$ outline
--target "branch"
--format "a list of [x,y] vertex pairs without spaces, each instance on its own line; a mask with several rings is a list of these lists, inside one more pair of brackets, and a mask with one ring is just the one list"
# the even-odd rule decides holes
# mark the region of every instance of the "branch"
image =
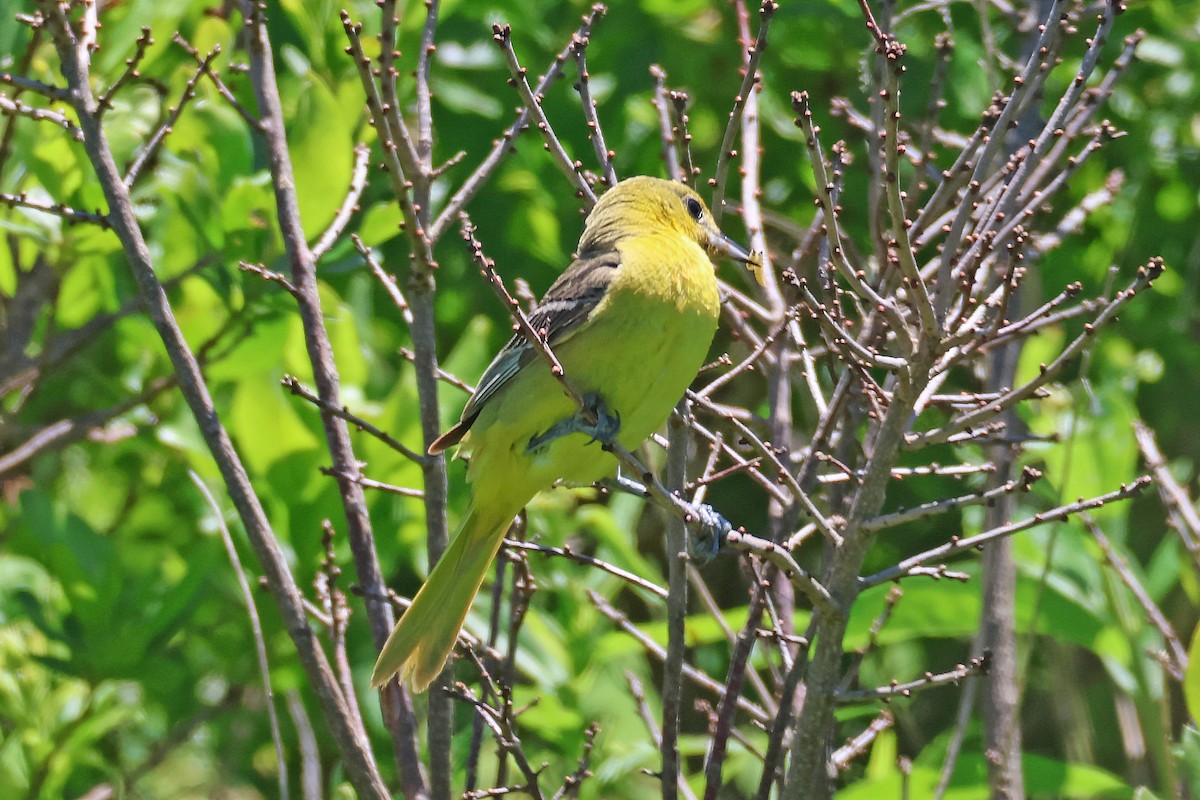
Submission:
[[350,184],[347,194],[330,224],[312,247],[312,259],[317,262],[332,248],[347,226],[353,214],[359,210],[359,200],[368,183],[369,149],[365,144],[359,143],[354,147],[355,161]]
[[602,174],[601,181],[605,186],[614,186],[618,179],[613,164],[615,152],[608,149],[598,115],[595,101],[591,94],[586,61],[586,47],[589,39],[578,38],[572,41],[571,50],[577,64],[579,79],[575,86],[580,96],[589,133],[589,138],[592,142]]
[[[273,50],[266,23],[265,10],[250,0],[243,0],[242,11],[246,21],[246,42],[252,84],[264,130],[264,139],[276,204],[276,216],[291,270],[299,314],[317,393],[323,402],[321,417],[333,467],[339,475],[351,476],[337,482],[347,525],[347,537],[354,560],[357,579],[364,592],[367,619],[375,647],[380,649],[392,630],[394,620],[390,605],[382,598],[385,586],[377,557],[363,487],[354,479],[362,473],[344,420],[331,410],[339,406],[340,380],[324,320],[313,258],[305,240],[290,154],[287,143],[281,98],[275,74]],[[405,795],[410,798],[422,797],[427,790],[418,752],[416,722],[408,692],[394,682],[382,690],[384,720],[392,736]]]
[[1071,515],[1097,508],[1121,500],[1137,496],[1151,481],[1150,476],[1143,476],[1128,484],[1124,484],[1117,490],[1093,498],[1059,506],[1046,512],[1042,512],[1020,521],[1007,524],[976,535],[964,538],[953,537],[949,542],[904,560],[894,566],[877,573],[859,579],[859,588],[863,589],[912,575],[914,569],[930,561],[959,555],[988,542],[1014,534],[1046,523],[1065,519]]
[[740,551],[753,553],[774,564],[791,583],[808,597],[814,608],[829,613],[837,613],[837,605],[824,585],[801,567],[784,548],[776,543],[738,531],[730,531],[726,536],[726,541],[729,546]]
[[188,474],[212,511],[244,601],[246,605],[255,647],[255,653],[263,688],[270,731],[275,748],[280,796],[286,800],[288,796],[288,772],[273,691],[271,685],[269,664],[261,622],[251,589],[223,514],[215,498],[207,486],[194,471],[189,470]]
[[[541,97],[533,92],[526,77],[527,70],[520,65],[512,45],[510,26],[493,24],[493,38],[503,54],[511,75],[510,83],[516,86],[527,109],[531,111],[533,120],[544,139],[544,147],[565,177],[576,189],[577,196],[583,199],[585,210],[589,210],[598,199],[582,174],[582,162],[571,158],[554,132],[541,105]],[[574,39],[571,46],[575,47]]]
[[[491,177],[510,151],[512,143],[519,134],[527,128],[529,119],[533,112],[526,106],[519,112],[515,121],[494,144],[491,152],[453,195],[428,229],[428,235],[432,241],[437,241],[479,190]],[[533,94],[540,97],[561,74],[563,65],[570,54],[571,43],[557,56],[537,85]],[[601,3],[595,3],[588,14],[584,16],[580,27],[572,38],[572,43],[578,38],[588,38],[593,27],[607,11],[607,7]]]
[[760,22],[756,40],[745,55],[743,80],[730,113],[718,154],[714,178],[709,179],[709,185],[713,187],[713,196],[710,204],[714,223],[719,225],[724,212],[724,197],[730,161],[738,154],[732,146],[741,126],[746,102],[759,80],[758,66],[767,44],[767,33],[772,19],[779,6],[774,0],[762,0],[760,8]]
[[61,128],[68,133],[72,139],[78,142],[83,141],[83,132],[63,115],[48,109],[29,106],[5,94],[0,94],[0,113],[23,116],[33,120],[49,122]]
[[872,689],[843,691],[837,694],[838,703],[850,704],[881,700],[889,702],[896,697],[909,697],[914,693],[950,684],[957,685],[963,680],[973,675],[987,674],[991,657],[990,652],[985,651],[981,656],[970,659],[967,663],[958,665],[952,670],[936,674],[928,672],[920,679],[904,683],[894,681],[887,686]]
[[[632,637],[652,656],[659,662],[665,662],[667,652],[648,635],[642,631],[625,615],[594,590],[588,589],[587,594],[589,599],[598,610],[624,632]],[[682,675],[693,683],[720,698],[725,696],[725,685],[685,662],[682,666]],[[738,707],[759,723],[768,724],[771,718],[761,706],[743,697],[737,699]]]
[[369,745],[353,725],[343,697],[325,655],[307,621],[303,599],[243,465],[221,423],[195,357],[190,350],[175,319],[150,258],[149,249],[135,217],[129,191],[116,166],[97,112],[87,63],[79,52],[70,25],[55,2],[43,0],[42,6],[49,19],[63,74],[70,87],[70,100],[84,134],[84,146],[110,210],[108,219],[123,247],[124,254],[149,309],[151,319],[172,362],[181,391],[214,458],[260,562],[286,628],[298,650],[299,659],[320,702],[331,733],[339,749],[349,779],[362,797],[383,800],[389,795],[370,754]]

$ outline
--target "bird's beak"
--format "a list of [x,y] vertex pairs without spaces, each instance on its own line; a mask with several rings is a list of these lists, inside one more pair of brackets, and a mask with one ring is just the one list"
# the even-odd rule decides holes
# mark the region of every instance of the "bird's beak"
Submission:
[[709,248],[741,263],[750,263],[752,259],[751,253],[718,230],[709,230]]
[[722,254],[734,260],[747,265],[747,268],[751,271],[759,285],[764,285],[761,257],[756,253],[752,253],[719,231],[710,228],[709,233],[709,247],[712,252]]

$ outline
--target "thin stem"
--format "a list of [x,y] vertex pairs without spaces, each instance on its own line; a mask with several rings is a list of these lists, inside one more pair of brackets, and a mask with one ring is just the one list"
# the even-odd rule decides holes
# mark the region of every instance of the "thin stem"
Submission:
[[271,685],[269,664],[263,632],[254,597],[220,506],[207,486],[194,471],[189,470],[189,476],[209,506],[219,530],[248,614],[258,667],[263,688],[266,708],[271,734],[275,749],[280,797],[285,800],[289,797],[288,782],[288,771],[273,690]]
[[1071,515],[1098,508],[1113,502],[1137,496],[1152,480],[1147,476],[1143,476],[1128,484],[1123,484],[1119,489],[1093,498],[1059,506],[1046,512],[1041,512],[1028,518],[992,529],[973,536],[962,538],[954,537],[951,541],[903,560],[894,566],[869,576],[860,579],[860,586],[864,589],[911,575],[913,569],[928,562],[959,555],[988,542],[1039,526],[1045,523],[1064,519]]

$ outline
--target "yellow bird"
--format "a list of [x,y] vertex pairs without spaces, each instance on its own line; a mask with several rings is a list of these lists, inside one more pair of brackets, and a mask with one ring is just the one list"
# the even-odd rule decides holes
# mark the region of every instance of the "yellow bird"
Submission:
[[520,332],[512,338],[486,369],[457,424],[428,447],[432,456],[460,443],[460,454],[470,456],[468,475],[473,499],[462,526],[384,645],[371,676],[371,686],[380,687],[397,674],[416,691],[424,691],[439,674],[451,652],[471,604],[513,518],[536,493],[559,480],[585,485],[616,473],[617,460],[596,441],[616,441],[632,449],[662,425],[702,365],[716,330],[720,298],[711,256],[722,254],[749,264],[752,257],[718,230],[698,193],[679,183],[648,177],[635,177],[622,181],[603,194],[587,218],[575,259],[553,284],[530,318],[533,328],[543,332],[573,386],[586,398],[599,423],[588,425],[543,358]]

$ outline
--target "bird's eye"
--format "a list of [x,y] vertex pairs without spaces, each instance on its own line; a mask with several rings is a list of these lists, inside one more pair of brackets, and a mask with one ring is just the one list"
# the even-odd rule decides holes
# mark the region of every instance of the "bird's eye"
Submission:
[[687,197],[685,200],[685,205],[689,214],[694,220],[699,221],[703,215],[703,208],[700,202],[696,199],[692,197]]

